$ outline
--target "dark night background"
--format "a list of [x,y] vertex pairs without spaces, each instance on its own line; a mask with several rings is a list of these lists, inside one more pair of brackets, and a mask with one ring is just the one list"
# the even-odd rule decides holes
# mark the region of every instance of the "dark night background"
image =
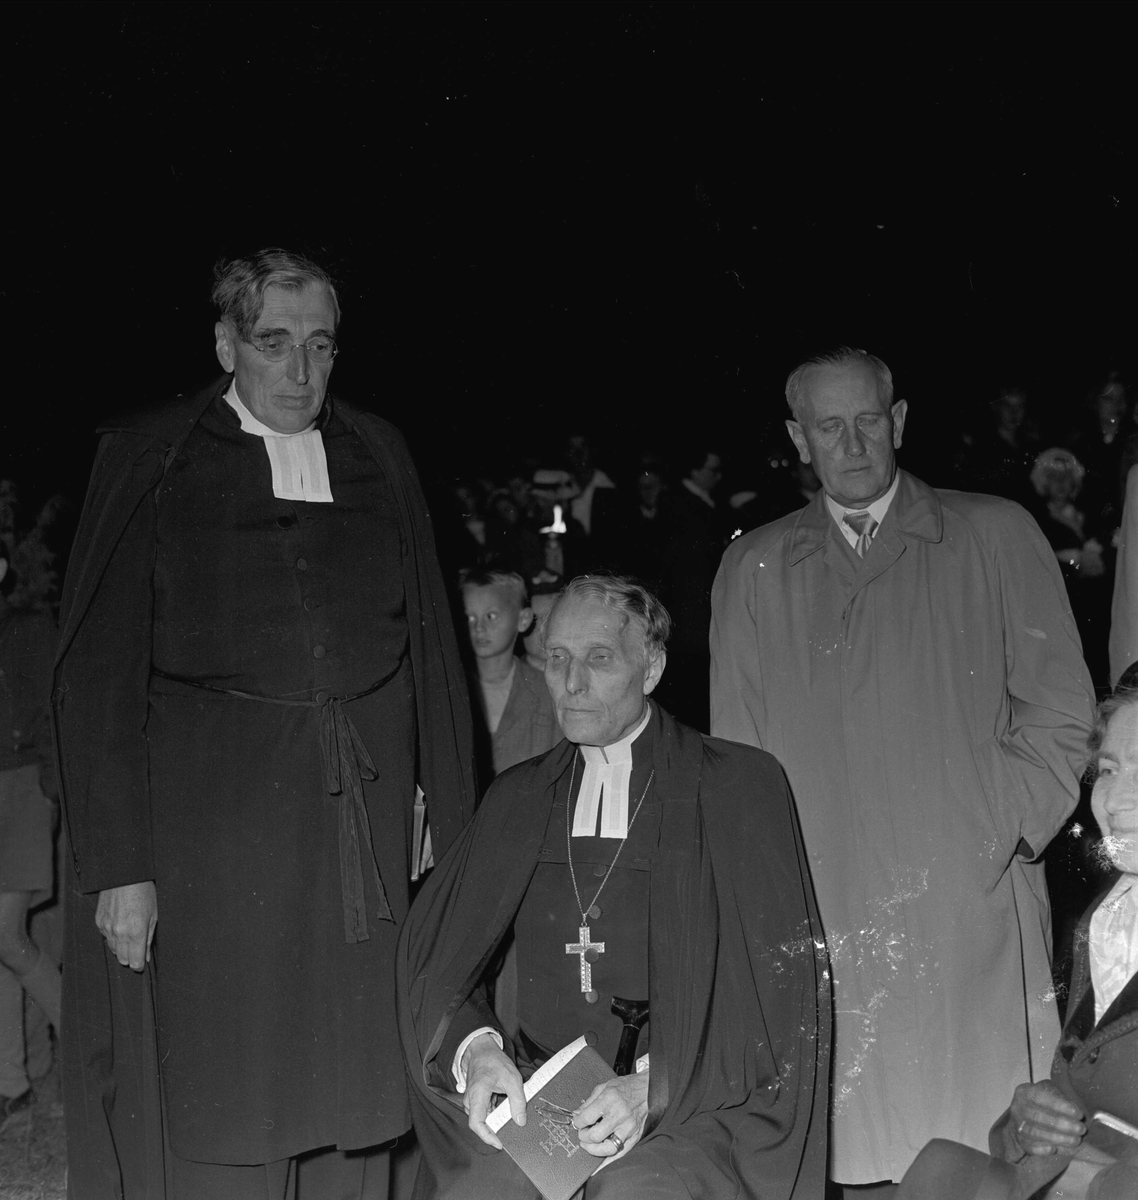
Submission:
[[325,260],[344,283],[337,390],[402,426],[429,481],[495,465],[524,448],[552,460],[568,427],[589,430],[617,456],[646,442],[667,448],[706,433],[728,450],[728,468],[739,478],[783,420],[783,378],[804,352],[844,340],[884,356],[912,410],[902,462],[945,484],[948,449],[1004,381],[1024,381],[1037,408],[1064,414],[1113,368],[1131,380],[1135,214],[1132,82],[1125,67],[1130,25],[1126,5],[316,4],[15,4],[6,9],[6,245],[3,295],[8,383],[0,472],[23,481],[31,499],[61,489],[82,498],[99,416],[208,382],[216,374],[208,293],[214,259],[275,242]]

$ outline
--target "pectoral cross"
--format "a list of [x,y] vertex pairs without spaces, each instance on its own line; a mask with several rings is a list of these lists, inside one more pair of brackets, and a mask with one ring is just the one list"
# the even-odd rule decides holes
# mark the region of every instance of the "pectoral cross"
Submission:
[[605,950],[605,942],[591,943],[590,938],[590,927],[586,924],[579,927],[579,942],[575,944],[566,944],[566,954],[576,954],[580,956],[580,970],[581,992],[588,995],[593,993],[591,977],[591,964],[596,961]]

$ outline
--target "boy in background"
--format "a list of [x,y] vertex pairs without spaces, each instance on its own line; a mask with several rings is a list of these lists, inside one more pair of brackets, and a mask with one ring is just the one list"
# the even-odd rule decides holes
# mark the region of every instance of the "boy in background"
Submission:
[[556,583],[542,583],[535,586],[530,595],[529,602],[534,616],[528,630],[524,633],[523,642],[526,662],[544,676],[545,651],[544,646],[543,623],[563,585],[559,578]]
[[542,672],[514,653],[517,638],[532,626],[534,619],[523,577],[512,571],[487,569],[466,570],[461,577],[465,613],[478,671],[480,706],[491,741],[493,771],[495,776],[510,766],[550,750],[562,737]]

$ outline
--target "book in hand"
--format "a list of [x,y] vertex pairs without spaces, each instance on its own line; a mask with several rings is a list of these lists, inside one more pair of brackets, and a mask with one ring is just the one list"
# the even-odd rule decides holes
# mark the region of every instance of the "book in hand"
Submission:
[[535,1185],[546,1200],[569,1200],[607,1159],[589,1154],[579,1145],[578,1130],[572,1126],[572,1116],[598,1085],[615,1078],[615,1073],[582,1037],[566,1046],[539,1068],[524,1085],[527,1108],[527,1124],[521,1127],[512,1120],[508,1101],[503,1101],[488,1115],[487,1124],[497,1134],[505,1149]]

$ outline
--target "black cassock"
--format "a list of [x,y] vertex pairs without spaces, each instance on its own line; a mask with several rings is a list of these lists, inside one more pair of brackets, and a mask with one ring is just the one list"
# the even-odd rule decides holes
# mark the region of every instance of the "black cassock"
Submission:
[[[745,1197],[757,1200],[815,1200],[824,1191],[830,1016],[830,996],[823,941],[793,806],[779,764],[764,752],[696,734],[654,706],[649,725],[633,745],[633,779],[641,778],[648,758],[656,771],[652,789],[658,814],[648,855],[648,941],[651,1054],[648,1120],[644,1140],[588,1184],[588,1198],[637,1196],[638,1200]],[[565,791],[577,748],[565,741],[545,755],[514,767],[495,780],[474,821],[428,880],[403,929],[397,963],[400,1026],[411,1080],[414,1120],[423,1155],[415,1197],[425,1200],[532,1200],[536,1192],[507,1156],[484,1145],[471,1134],[450,1076],[450,1058],[460,1036],[484,1022],[483,976],[547,864],[541,852],[559,841],[551,824],[565,821],[557,793]],[[589,1021],[573,993],[573,958],[566,979],[570,1003]],[[522,1027],[535,1025],[535,1014],[525,1012],[523,987]],[[519,956],[518,974],[524,981],[528,967]],[[568,912],[570,936],[578,917]]]
[[[142,1194],[161,1173],[154,1056],[159,1061],[168,1145],[182,1159],[233,1164],[270,1162],[325,1145],[351,1149],[382,1143],[407,1129],[408,1113],[391,992],[397,923],[407,911],[412,802],[417,779],[429,793],[435,837],[447,845],[471,810],[469,730],[459,668],[425,514],[406,452],[391,427],[329,403],[320,422],[334,503],[292,502],[275,498],[262,439],[244,434],[223,398],[224,382],[184,410],[175,445],[131,431],[110,435],[97,464],[67,601],[84,611],[68,625],[57,681],[57,720],[79,908],[69,925],[70,979],[69,1126],[80,1144],[72,1156],[92,1196],[113,1193],[116,1176]],[[140,979],[107,962],[91,918],[95,891],[149,878],[156,881],[159,916],[153,972]],[[136,501],[108,557],[105,527],[126,510],[122,492],[133,489]],[[356,772],[362,804],[351,797]]]

